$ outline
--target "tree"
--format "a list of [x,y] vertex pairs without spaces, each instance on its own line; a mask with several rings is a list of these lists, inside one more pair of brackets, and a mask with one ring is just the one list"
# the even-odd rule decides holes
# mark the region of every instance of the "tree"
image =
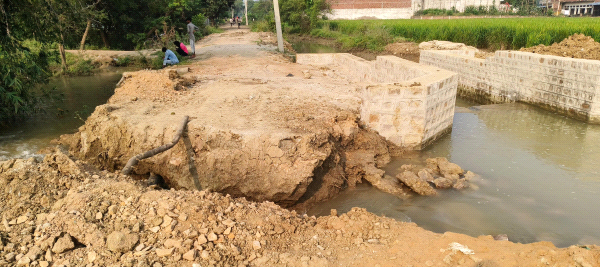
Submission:
[[21,116],[32,112],[35,108],[36,99],[32,92],[32,88],[38,83],[47,81],[48,77],[48,67],[46,53],[43,48],[35,53],[21,44],[23,39],[37,33],[43,21],[31,14],[42,11],[36,3],[32,1],[18,1],[0,0],[0,114],[0,125],[3,125]]
[[[325,0],[279,0],[282,23],[285,31],[291,33],[306,33],[315,28],[319,27],[324,15],[331,11],[330,6]],[[275,29],[273,14],[273,5],[271,0],[260,0],[254,4],[248,15],[258,20],[266,20],[269,24],[271,29]]]

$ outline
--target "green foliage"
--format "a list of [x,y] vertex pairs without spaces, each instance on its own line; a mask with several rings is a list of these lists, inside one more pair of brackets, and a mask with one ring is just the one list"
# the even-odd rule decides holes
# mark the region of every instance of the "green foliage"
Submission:
[[280,13],[282,22],[285,22],[287,27],[283,27],[284,30],[289,33],[309,33],[312,29],[320,27],[320,23],[322,22],[322,18],[325,13],[330,12],[330,5],[324,0],[280,0]]
[[[402,37],[415,42],[421,42],[435,40],[444,40],[463,43],[480,48],[505,49],[517,49],[542,44],[550,45],[576,33],[583,33],[600,42],[600,18],[567,18],[529,17],[531,18],[475,19],[437,20],[371,20],[363,21],[359,20],[345,21],[326,21],[323,27],[311,31],[311,35],[319,37],[334,38],[347,48],[352,47],[366,49],[377,50],[396,37]],[[390,36],[386,38],[386,32]]]
[[207,26],[206,29],[208,33],[208,34],[219,33],[223,33],[224,31],[225,30],[218,28],[220,27]]
[[252,23],[251,26],[252,31],[259,32],[273,32],[274,30],[270,24],[269,21],[265,20],[259,20],[259,21]]
[[274,19],[273,6],[273,2],[268,0],[260,0],[253,3],[252,7],[248,9],[248,14],[249,20],[256,23],[265,21],[269,24],[273,23],[272,24],[274,28]]
[[36,111],[36,104],[39,98],[30,90],[35,87],[36,83],[47,81],[48,73],[45,71],[47,67],[45,51],[41,51],[37,53],[33,52],[17,43],[10,44],[5,40],[1,40],[5,42],[0,43],[0,126],[20,117],[30,114]]
[[[308,33],[313,29],[321,27],[323,20],[325,14],[331,11],[329,3],[324,0],[279,0],[280,9],[280,13],[282,24],[282,30],[287,33]],[[249,19],[256,19],[252,24],[252,31],[275,31],[275,25],[272,1],[265,0],[261,0],[254,3],[251,10],[249,10]]]
[[417,16],[448,16],[452,15],[459,14],[458,11],[457,12],[454,8],[450,10],[444,9],[426,9],[417,11],[414,15]]

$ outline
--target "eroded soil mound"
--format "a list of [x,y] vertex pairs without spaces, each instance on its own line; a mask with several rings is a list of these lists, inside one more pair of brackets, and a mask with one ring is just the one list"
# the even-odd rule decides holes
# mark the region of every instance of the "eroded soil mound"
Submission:
[[590,37],[582,34],[575,34],[570,36],[559,43],[555,43],[550,46],[546,46],[542,44],[532,47],[519,49],[520,51],[536,53],[547,55],[552,55],[564,57],[576,58],[583,59],[600,60],[600,44]]
[[436,234],[422,229],[413,224],[377,216],[357,207],[346,214],[338,214],[333,210],[332,215],[316,218],[283,209],[271,202],[255,203],[242,199],[207,191],[185,190],[152,190],[124,175],[98,170],[74,160],[59,150],[46,156],[42,163],[32,159],[0,162],[0,194],[0,266],[276,266],[553,266],[598,266],[600,262],[600,248],[596,246],[572,247],[559,249],[546,241],[526,245],[494,240],[491,236],[470,237],[455,233]]
[[133,171],[142,176],[154,173],[162,176],[172,188],[207,189],[259,201],[273,201],[284,206],[300,206],[330,198],[340,190],[359,182],[367,167],[377,168],[388,162],[393,148],[384,138],[362,126],[359,122],[360,99],[355,92],[358,87],[332,70],[294,64],[281,55],[253,49],[260,46],[251,41],[260,37],[258,33],[240,32],[236,36],[212,37],[206,41],[213,45],[204,47],[212,53],[228,50],[237,39],[236,49],[254,48],[245,56],[214,56],[190,66],[189,71],[173,76],[174,67],[157,71],[142,71],[125,74],[122,82],[106,105],[99,106],[75,135],[62,138],[62,142],[69,145],[71,153],[77,157],[109,171],[120,170],[132,156],[170,142],[183,115],[191,116],[182,140],[174,147],[166,152],[140,162]]

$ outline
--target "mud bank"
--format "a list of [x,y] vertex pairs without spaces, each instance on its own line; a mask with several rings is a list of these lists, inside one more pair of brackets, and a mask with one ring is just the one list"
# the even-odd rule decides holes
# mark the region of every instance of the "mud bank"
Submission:
[[338,214],[333,210],[332,215],[316,218],[283,209],[271,202],[256,203],[222,194],[195,190],[153,190],[125,175],[99,170],[74,160],[62,151],[50,151],[42,162],[18,159],[0,162],[0,214],[0,265],[5,266],[303,266],[561,266],[597,266],[600,262],[600,248],[596,246],[575,246],[559,249],[548,242],[517,244],[507,241],[497,241],[491,236],[472,237],[453,233],[435,234],[410,223],[401,222],[378,216],[357,208],[345,214]]
[[[186,132],[181,141],[171,150],[140,162],[133,171],[141,177],[150,173],[161,175],[171,187],[179,189],[206,189],[258,201],[273,201],[285,207],[294,206],[298,207],[330,198],[340,190],[361,181],[367,168],[376,168],[386,164],[397,149],[376,133],[365,128],[359,121],[360,98],[356,97],[357,86],[343,79],[336,78],[336,71],[294,64],[282,56],[271,52],[272,46],[262,46],[251,43],[261,38],[258,33],[235,32],[210,39],[210,46],[202,47],[213,55],[209,58],[190,65],[190,71],[179,75],[166,70],[129,72],[107,104],[98,107],[75,135],[62,137],[62,142],[69,145],[71,154],[108,171],[120,170],[132,156],[170,142],[182,117],[186,115],[191,117]],[[219,51],[226,53],[232,49],[252,51],[240,55],[219,57]],[[229,40],[228,44],[220,44],[222,39]]]

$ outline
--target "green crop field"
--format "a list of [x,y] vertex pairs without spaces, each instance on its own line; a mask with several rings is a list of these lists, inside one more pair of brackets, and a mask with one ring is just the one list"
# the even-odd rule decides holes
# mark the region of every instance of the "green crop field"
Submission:
[[313,30],[311,34],[318,37],[336,38],[346,47],[352,47],[379,50],[388,43],[401,38],[416,42],[435,40],[443,40],[463,43],[480,48],[501,49],[516,49],[542,44],[549,45],[555,42],[559,42],[572,34],[582,33],[600,42],[600,18],[575,18],[533,17],[531,18],[457,19],[423,20],[370,20],[326,21],[322,28]]

